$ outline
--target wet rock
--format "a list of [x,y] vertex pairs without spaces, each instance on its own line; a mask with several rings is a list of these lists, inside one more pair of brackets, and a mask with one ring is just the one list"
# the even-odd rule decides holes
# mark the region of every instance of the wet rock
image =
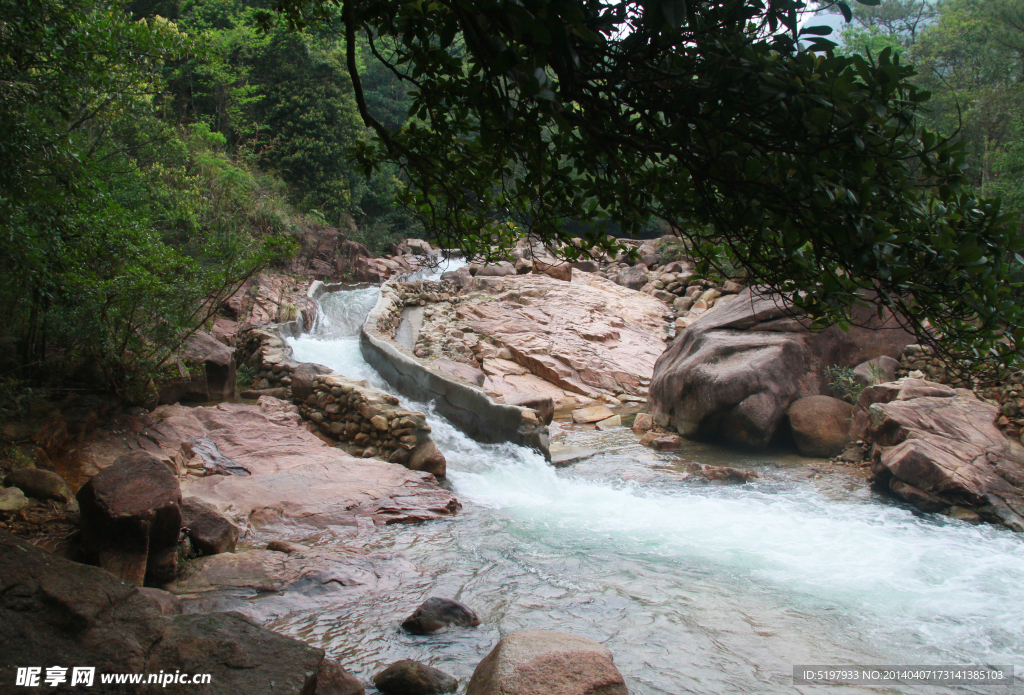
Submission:
[[82,542],[92,562],[130,583],[140,586],[146,581],[159,585],[172,580],[176,573],[177,544],[181,525],[181,493],[178,480],[168,467],[149,453],[135,452],[120,457],[109,467],[96,474],[80,489],[77,498],[81,514]]
[[798,399],[828,392],[824,374],[825,366],[853,366],[880,355],[898,355],[914,339],[891,318],[881,321],[874,312],[854,315],[854,326],[846,333],[836,326],[814,334],[773,296],[755,296],[749,287],[724,306],[707,313],[691,324],[656,362],[648,399],[655,422],[691,438],[716,438],[734,445],[757,448],[765,445],[775,436],[790,405]]
[[17,512],[30,506],[31,502],[24,494],[20,488],[14,487],[9,487],[0,490],[0,512],[12,513]]
[[487,375],[481,370],[446,358],[442,358],[435,361],[433,365],[441,371],[450,376],[462,379],[476,386],[482,386]]
[[4,485],[17,487],[28,497],[44,500],[53,500],[65,503],[73,499],[73,494],[67,484],[61,476],[53,472],[34,468],[22,468],[14,471],[6,476],[4,480]]
[[300,641],[275,634],[252,623],[238,613],[215,613],[207,615],[162,615],[154,599],[103,570],[75,563],[45,552],[0,531],[0,645],[0,671],[10,675],[15,667],[39,663],[42,654],[46,665],[87,665],[96,668],[95,691],[114,692],[100,688],[100,673],[173,673],[177,671],[210,674],[212,685],[205,689],[190,685],[159,688],[160,692],[184,694],[188,692],[241,693],[248,695],[279,695],[283,693],[311,693],[324,652]]
[[445,693],[455,692],[458,686],[458,681],[453,677],[439,670],[412,660],[402,660],[394,663],[373,677],[374,685],[385,695],[434,695]]
[[441,281],[448,281],[453,283],[459,287],[465,287],[469,285],[473,278],[468,267],[465,266],[454,271],[447,271],[441,274]]
[[601,405],[597,405],[575,410],[572,413],[572,418],[574,422],[582,424],[589,423],[593,423],[611,418],[614,414],[607,406]]
[[812,396],[795,401],[787,410],[787,414],[794,439],[800,454],[807,457],[830,458],[841,453],[854,439],[851,433],[851,422],[853,406],[841,400],[827,396]]
[[472,627],[479,625],[480,621],[473,610],[460,602],[450,599],[435,597],[431,597],[418,607],[415,612],[402,623],[402,628],[413,634],[422,635],[429,634],[449,625]]
[[623,426],[622,425],[621,416],[616,414],[604,420],[598,421],[596,424],[597,430],[604,431]]
[[252,474],[249,469],[224,455],[212,439],[205,437],[195,437],[188,440],[187,453],[199,463],[189,466],[198,470],[201,468],[203,475],[229,475],[246,476]]
[[433,441],[428,441],[418,446],[412,453],[409,459],[407,466],[410,470],[427,472],[439,477],[446,475],[446,459]]
[[905,379],[865,389],[854,410],[854,433],[873,446],[873,484],[887,489],[925,511],[949,512],[959,508],[969,509],[987,521],[1024,533],[1024,448],[1017,441],[1007,438],[995,424],[1000,412],[996,406],[957,394],[953,389],[921,380]]
[[266,547],[267,551],[281,552],[287,554],[291,554],[296,552],[300,552],[304,549],[298,545],[285,541],[279,540],[269,541]]
[[683,442],[682,438],[678,435],[672,434],[668,434],[653,438],[648,445],[653,449],[659,451],[676,450],[682,448]]
[[602,695],[629,695],[623,677],[614,665],[611,651],[588,638],[552,631],[528,630],[512,633],[504,637],[476,668],[466,691],[466,695]]
[[317,674],[315,695],[364,695],[365,691],[364,686],[351,674],[336,662],[330,659],[323,659]]
[[213,555],[226,552],[234,552],[239,534],[239,528],[215,511],[204,505],[198,499],[189,497],[182,502],[182,527],[187,529],[187,533],[193,547],[202,555]]
[[738,469],[730,467],[722,467],[696,463],[689,463],[686,467],[688,473],[692,476],[700,477],[710,482],[743,484],[761,478],[757,472],[747,469]]
[[641,434],[652,429],[654,425],[653,418],[647,413],[639,413],[636,417],[632,426],[632,430],[637,434]]

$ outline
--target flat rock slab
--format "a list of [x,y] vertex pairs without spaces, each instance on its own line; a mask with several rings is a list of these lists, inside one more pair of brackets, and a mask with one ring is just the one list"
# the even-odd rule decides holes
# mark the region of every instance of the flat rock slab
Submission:
[[[452,493],[440,487],[434,475],[375,459],[355,458],[339,448],[330,447],[292,418],[258,406],[223,403],[212,407],[161,406],[148,415],[128,418],[111,430],[98,430],[81,446],[74,464],[86,476],[108,466],[116,456],[131,451],[147,451],[181,474],[191,471],[181,485],[183,495],[196,498],[242,528],[282,523],[309,527],[374,525],[417,522],[451,516],[460,506]],[[213,443],[223,456],[250,471],[250,475],[202,475],[203,462],[194,456],[193,443],[199,438]]]
[[572,413],[572,418],[574,422],[582,424],[591,423],[607,420],[616,414],[606,406],[602,405],[597,405],[575,410]]

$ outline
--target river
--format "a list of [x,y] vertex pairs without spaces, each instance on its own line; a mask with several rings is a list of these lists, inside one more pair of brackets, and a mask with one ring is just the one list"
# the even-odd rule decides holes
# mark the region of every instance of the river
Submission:
[[[405,657],[420,660],[459,677],[462,693],[474,667],[504,634],[519,629],[553,629],[587,636],[609,647],[632,695],[677,695],[683,693],[887,693],[1020,692],[1003,686],[853,686],[793,685],[794,664],[1017,664],[1019,689],[1024,639],[1024,544],[1013,532],[926,515],[872,493],[860,479],[837,472],[815,477],[811,462],[785,454],[744,455],[695,442],[680,452],[654,452],[638,445],[629,429],[600,432],[553,425],[553,436],[565,443],[608,452],[566,469],[553,469],[539,454],[517,446],[476,444],[431,411],[429,420],[437,443],[448,461],[448,482],[464,506],[452,520],[382,528],[365,541],[374,549],[397,551],[416,565],[420,576],[394,592],[373,593],[340,616],[322,611],[284,615],[268,626],[324,648],[365,682],[388,663]],[[357,336],[359,325],[376,300],[378,287],[334,292],[323,297],[315,331],[290,342],[297,360],[315,362],[391,390],[361,356]],[[482,626],[419,637],[403,633],[397,624],[429,595],[455,598],[476,609]],[[740,487],[687,480],[681,464],[690,461],[756,469],[763,479]],[[408,406],[429,413],[429,405],[406,402]]]

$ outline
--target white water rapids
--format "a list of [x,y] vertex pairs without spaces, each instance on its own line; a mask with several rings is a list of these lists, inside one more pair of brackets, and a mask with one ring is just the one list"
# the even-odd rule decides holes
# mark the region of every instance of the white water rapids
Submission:
[[[371,547],[399,552],[414,563],[421,575],[392,594],[375,593],[341,616],[315,613],[284,616],[271,627],[303,637],[352,669],[364,682],[389,662],[407,657],[423,661],[459,677],[462,693],[473,669],[503,634],[519,629],[552,629],[585,635],[610,647],[633,695],[676,695],[681,693],[1018,692],[1024,648],[1024,545],[1015,533],[914,512],[869,491],[860,481],[839,473],[812,479],[813,463],[785,455],[746,455],[695,443],[681,452],[657,453],[639,446],[630,431],[563,431],[566,443],[610,452],[564,470],[555,470],[536,453],[513,445],[482,445],[467,438],[439,416],[430,415],[434,437],[447,458],[450,484],[465,508],[452,519],[413,526],[389,526],[368,537]],[[793,685],[793,664],[1015,664],[1018,677],[1016,686],[851,686]],[[376,287],[331,293],[321,300],[322,315],[313,334],[289,341],[297,359],[326,365],[343,374],[389,388],[360,355],[357,330],[379,292]],[[454,597],[477,610],[483,625],[420,638],[402,633],[397,624],[428,596]],[[764,479],[739,487],[684,481],[681,465],[686,460],[756,469]]]

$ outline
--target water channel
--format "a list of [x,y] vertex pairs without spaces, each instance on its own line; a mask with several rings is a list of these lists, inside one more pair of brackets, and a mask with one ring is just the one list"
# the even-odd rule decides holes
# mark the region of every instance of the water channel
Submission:
[[[876,693],[1019,692],[1024,649],[1024,545],[1015,533],[919,513],[870,491],[859,478],[838,472],[815,477],[813,462],[786,454],[751,455],[695,443],[680,452],[658,453],[640,446],[627,428],[602,432],[553,425],[553,435],[565,444],[608,451],[567,469],[554,469],[537,453],[512,445],[483,445],[468,439],[439,416],[430,415],[434,435],[448,462],[448,482],[464,507],[453,519],[416,526],[386,526],[366,539],[371,548],[399,552],[415,565],[420,575],[394,592],[372,593],[341,615],[327,611],[284,615],[268,626],[321,646],[365,681],[391,661],[411,657],[458,676],[462,693],[474,667],[503,635],[519,629],[552,629],[585,635],[609,647],[633,695],[678,695],[684,693]],[[849,686],[793,685],[793,664],[986,664],[1017,664],[1016,686]],[[359,355],[358,326],[377,298],[377,287],[334,292],[322,298],[316,330],[290,342],[297,359],[323,364],[384,389],[390,388]],[[426,637],[406,635],[397,624],[428,596],[453,597],[475,608],[484,623],[477,629],[456,629]],[[763,479],[742,486],[709,484],[685,477],[683,465],[689,461],[756,469]],[[429,413],[429,404],[407,404]]]

